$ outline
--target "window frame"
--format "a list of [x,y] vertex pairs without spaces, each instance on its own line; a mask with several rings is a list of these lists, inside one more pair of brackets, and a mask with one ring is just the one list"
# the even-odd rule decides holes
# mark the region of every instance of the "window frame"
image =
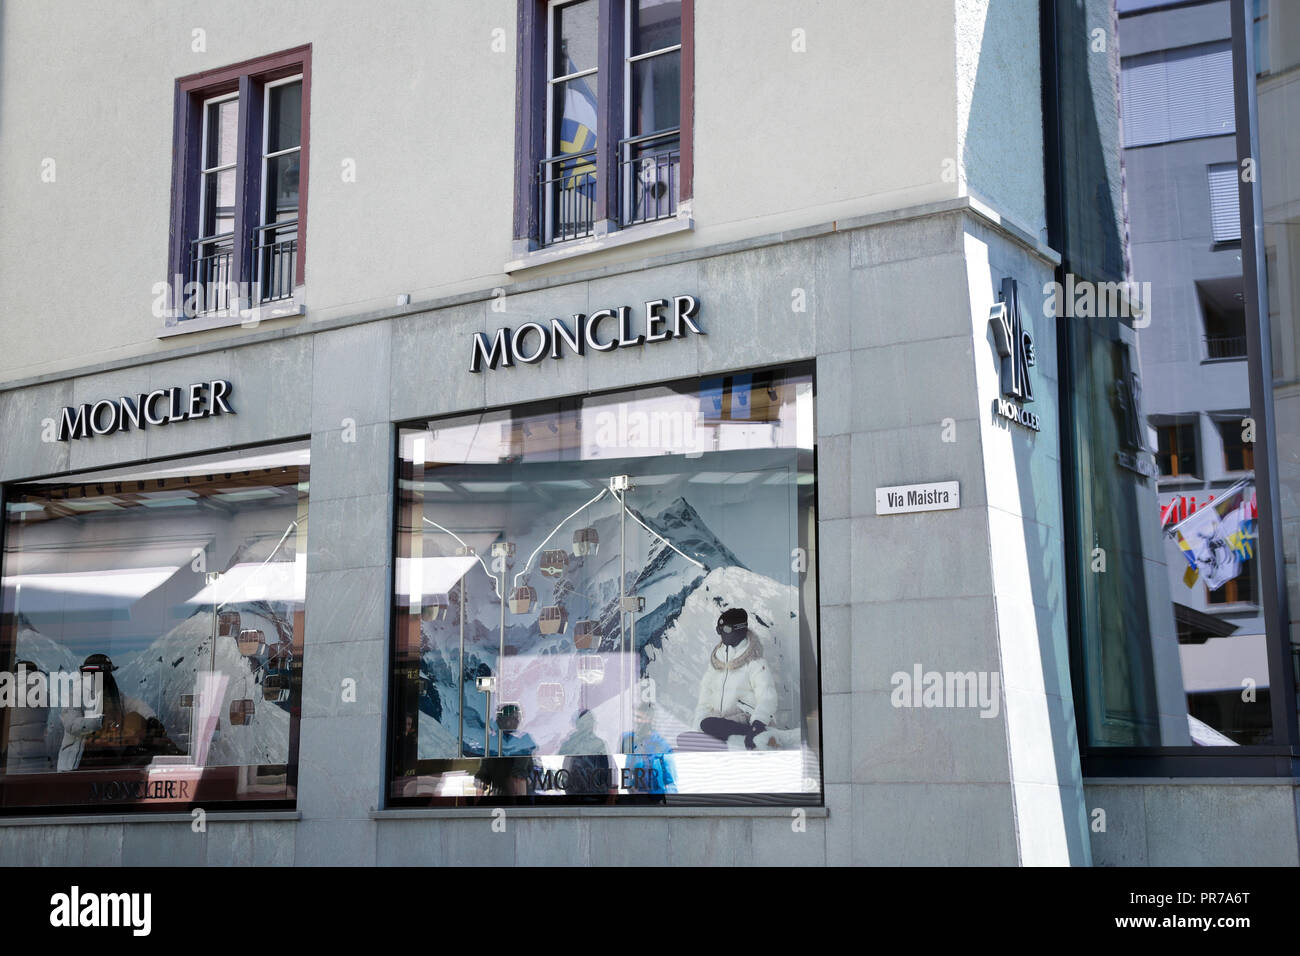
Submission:
[[[201,202],[206,123],[206,103],[234,97],[238,101],[235,209],[230,277],[243,291],[251,288],[254,272],[251,236],[264,217],[263,176],[267,89],[301,76],[302,88],[297,255],[293,279],[295,290],[305,284],[306,234],[308,204],[310,124],[311,43],[230,65],[177,78],[174,91],[173,156],[167,278],[175,300],[190,280],[190,242],[201,235],[203,220]],[[185,315],[183,309],[184,297],[172,302],[172,312],[166,321],[164,335],[239,324],[241,311],[256,310],[275,302],[249,302],[244,294],[224,309]],[[284,311],[299,314],[301,307]]]
[[[1156,446],[1154,450],[1157,468],[1156,480],[1161,487],[1206,481],[1200,414],[1187,413],[1179,415],[1164,415],[1154,414],[1148,417],[1150,424],[1156,431]],[[1159,440],[1170,429],[1172,442],[1170,457],[1182,460],[1190,454],[1193,468],[1166,474],[1162,467],[1162,456]],[[1179,438],[1181,429],[1189,429],[1191,448],[1184,452]]]
[[[286,795],[233,800],[193,797],[186,803],[170,799],[151,804],[147,798],[127,799],[102,803],[48,803],[37,805],[7,805],[0,800],[0,819],[20,817],[56,818],[62,816],[127,816],[143,819],[153,815],[189,812],[200,805],[219,814],[293,811],[297,808],[300,791],[302,725],[301,720],[302,685],[300,672],[296,678],[290,677],[291,694],[294,680],[298,683],[298,707],[291,708],[289,757],[286,763]],[[132,470],[146,470],[164,466],[190,463],[197,466],[235,455],[282,451],[298,445],[308,450],[308,484],[310,480],[310,435],[299,434],[277,439],[200,449],[185,453],[112,462],[0,482],[0,558],[9,553],[11,543],[5,505],[21,490],[48,482],[61,482],[68,485],[101,483],[88,477],[105,473],[123,474]],[[10,743],[8,721],[11,708],[2,708],[0,712],[0,758],[7,758]],[[5,759],[0,759],[0,798],[14,775],[8,772]],[[301,607],[304,647],[306,639],[306,591]],[[223,767],[200,767],[199,785],[210,771]],[[136,768],[123,766],[106,768],[115,773]],[[122,484],[146,479],[121,478]],[[0,559],[0,580],[3,580],[4,562]],[[228,716],[227,712],[218,712],[223,724]],[[296,659],[300,669],[305,653]],[[116,477],[102,482],[119,483]],[[256,764],[238,765],[245,768]]]
[[[624,0],[623,40],[622,44],[623,94],[620,137],[616,158],[618,201],[618,215],[625,228],[674,217],[676,212],[665,216],[637,219],[629,181],[624,181],[622,173],[625,164],[630,164],[631,160],[624,157],[624,143],[632,138],[633,105],[631,100],[633,84],[633,64],[679,52],[679,83],[684,72],[684,47],[685,27],[683,22],[682,33],[683,39],[676,44],[633,55],[632,5],[638,0]],[[679,166],[684,114],[679,105],[679,120],[677,128],[679,147]],[[671,131],[666,129],[638,135],[642,137],[662,136]],[[684,22],[686,12],[683,6],[682,18]],[[678,177],[679,189],[681,174],[679,169]]]
[[[642,383],[628,383],[585,393],[557,395],[514,405],[493,405],[396,421],[392,426],[395,442],[390,454],[394,464],[390,488],[390,566],[388,580],[388,624],[384,674],[387,702],[383,747],[382,810],[438,810],[452,815],[498,806],[543,806],[564,816],[583,816],[591,802],[553,795],[492,795],[470,798],[433,794],[398,796],[392,792],[401,767],[399,736],[405,715],[397,686],[401,671],[400,651],[404,637],[409,638],[410,620],[399,605],[399,560],[404,554],[403,513],[402,432],[406,429],[427,428],[476,415],[482,417],[504,412],[517,422],[540,412],[568,413],[589,403],[657,388],[692,387],[702,390],[709,381],[746,377],[756,380],[767,373],[808,378],[813,400],[812,446],[809,450],[812,476],[811,522],[800,524],[801,533],[811,529],[811,559],[797,590],[812,610],[808,623],[810,660],[800,657],[799,690],[815,695],[815,706],[804,710],[820,714],[826,698],[822,677],[823,667],[821,569],[815,556],[822,529],[820,442],[816,425],[819,373],[813,360],[794,360]],[[754,806],[821,807],[826,804],[825,734],[820,721],[802,717],[810,747],[815,739],[818,788],[816,792],[729,792],[717,794],[689,794],[668,804],[644,801],[644,795],[622,794],[613,799],[609,815],[681,811],[685,807],[723,806],[743,813]],[[425,758],[452,763],[458,758]],[[460,760],[478,762],[479,757],[463,756]],[[518,461],[502,457],[501,463]],[[728,420],[725,413],[717,422]]]
[[[1083,656],[1088,627],[1082,584],[1088,568],[1087,544],[1074,509],[1065,509],[1066,600],[1069,625],[1072,689],[1083,778],[1300,777],[1300,726],[1296,722],[1295,664],[1287,636],[1290,632],[1280,516],[1273,504],[1278,498],[1277,454],[1270,441],[1261,441],[1256,448],[1256,482],[1259,528],[1257,582],[1262,590],[1271,683],[1269,705],[1275,742],[1227,748],[1187,746],[1100,746],[1090,742]],[[1047,179],[1049,243],[1063,254],[1054,276],[1063,283],[1070,274],[1108,280],[1123,277],[1122,264],[1110,257],[1118,245],[1086,218],[1088,193],[1078,189],[1071,156],[1080,155],[1074,124],[1092,106],[1078,95],[1078,58],[1066,40],[1087,24],[1084,11],[1060,0],[1043,0],[1039,8],[1046,138],[1044,155]],[[1263,215],[1259,183],[1240,183],[1243,279],[1246,286],[1246,326],[1251,408],[1259,436],[1276,435],[1268,329],[1266,253],[1256,231]],[[1234,141],[1239,156],[1259,155],[1254,77],[1255,38],[1244,0],[1228,0],[1233,58]],[[1079,458],[1073,444],[1078,433],[1072,396],[1082,385],[1068,333],[1072,321],[1058,315],[1057,328],[1062,340],[1058,355],[1063,492],[1067,501],[1080,497]]]
[[673,216],[623,225],[621,186],[619,182],[619,154],[626,114],[625,79],[627,68],[627,0],[596,0],[598,17],[596,198],[590,234],[578,239],[550,241],[543,226],[538,164],[550,155],[551,111],[549,106],[552,10],[565,5],[567,0],[517,0],[517,72],[515,139],[515,192],[511,255],[518,261],[534,252],[582,248],[585,242],[625,233],[629,241],[662,233],[645,227],[689,219],[693,188],[694,0],[681,0],[681,54],[680,155],[678,208]]

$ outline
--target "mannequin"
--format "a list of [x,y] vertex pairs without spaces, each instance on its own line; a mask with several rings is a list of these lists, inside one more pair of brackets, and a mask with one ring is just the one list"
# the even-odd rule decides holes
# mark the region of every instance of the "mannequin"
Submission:
[[716,626],[719,642],[710,654],[710,666],[701,679],[700,691],[695,720],[702,733],[724,743],[734,736],[742,738],[746,749],[755,749],[755,738],[764,732],[775,716],[778,697],[771,670],[763,659],[762,647],[748,626],[748,614],[744,608],[728,608],[719,616]]

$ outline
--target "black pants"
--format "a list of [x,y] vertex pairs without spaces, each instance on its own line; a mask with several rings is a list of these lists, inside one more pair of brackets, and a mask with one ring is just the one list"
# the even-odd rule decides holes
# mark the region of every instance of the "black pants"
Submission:
[[730,736],[737,735],[748,737],[751,733],[751,728],[749,724],[744,723],[719,717],[705,717],[700,724],[700,730],[710,736],[725,742]]

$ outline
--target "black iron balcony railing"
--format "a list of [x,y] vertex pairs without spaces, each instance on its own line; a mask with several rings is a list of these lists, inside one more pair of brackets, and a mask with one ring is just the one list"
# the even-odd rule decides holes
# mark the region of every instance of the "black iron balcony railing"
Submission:
[[191,267],[190,282],[197,284],[199,294],[195,299],[194,314],[202,314],[224,311],[230,307],[229,292],[234,277],[232,272],[233,250],[233,233],[196,238],[191,244]]
[[678,128],[627,139],[620,142],[619,159],[622,203],[621,222],[625,226],[673,217],[677,214],[680,186],[680,136]]
[[596,150],[564,154],[543,159],[538,168],[539,208],[541,219],[540,239],[546,244],[592,236],[596,203]]
[[289,298],[293,296],[298,242],[298,221],[296,219],[272,223],[254,228],[252,238],[254,288],[261,303]]
[[1247,341],[1245,335],[1206,334],[1205,339],[1208,359],[1234,359],[1247,357]]

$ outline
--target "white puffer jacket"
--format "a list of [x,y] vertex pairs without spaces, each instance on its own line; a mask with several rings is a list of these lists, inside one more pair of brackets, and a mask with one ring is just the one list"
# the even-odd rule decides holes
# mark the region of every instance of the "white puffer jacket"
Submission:
[[731,649],[720,642],[713,650],[710,663],[701,680],[699,697],[695,717],[695,727],[706,717],[719,717],[747,724],[756,720],[768,725],[775,718],[778,696],[772,672],[762,657],[761,646],[754,637],[747,637]]

